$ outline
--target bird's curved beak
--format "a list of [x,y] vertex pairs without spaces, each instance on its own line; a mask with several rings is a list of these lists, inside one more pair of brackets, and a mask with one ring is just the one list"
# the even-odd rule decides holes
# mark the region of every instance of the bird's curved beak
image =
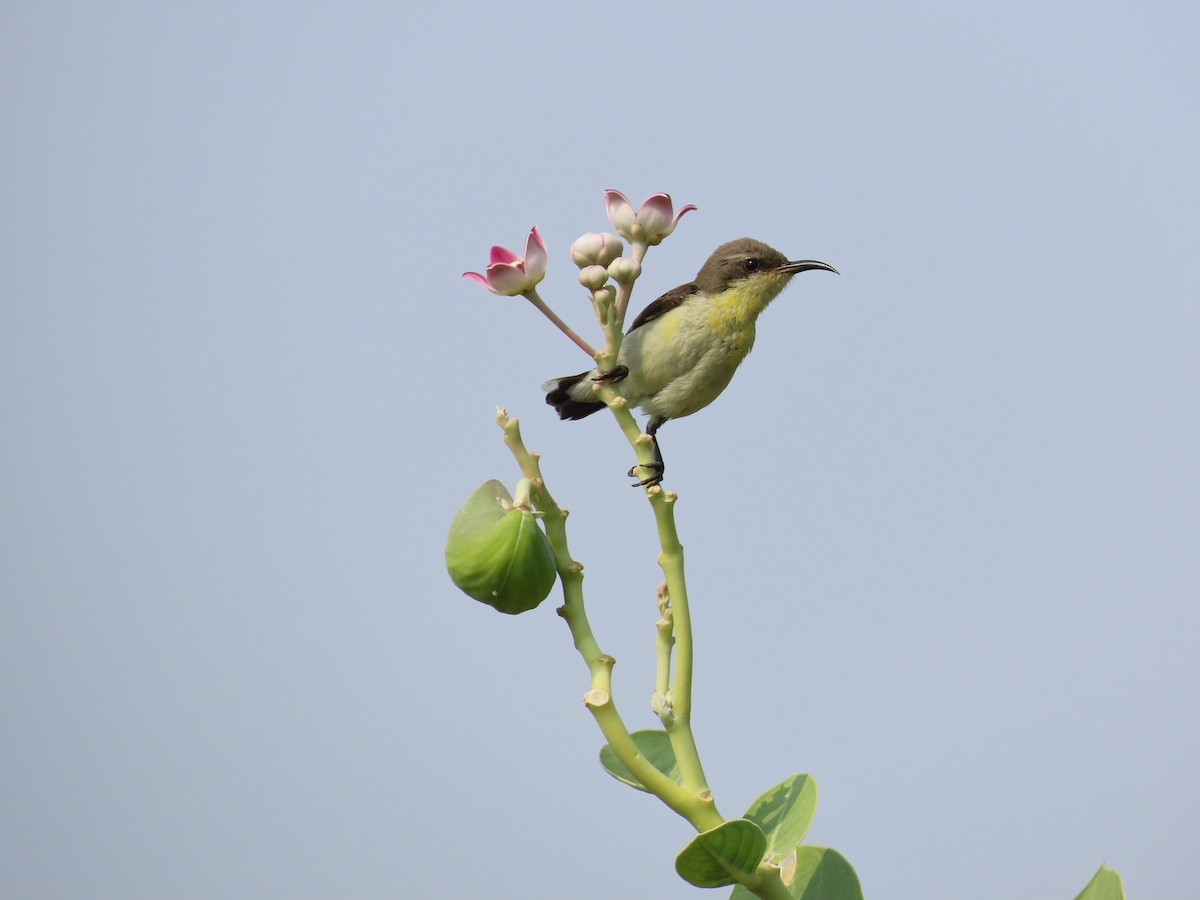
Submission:
[[775,269],[776,273],[790,276],[804,271],[813,270],[823,270],[831,272],[835,274],[841,274],[833,266],[823,262],[812,260],[798,260],[786,262]]

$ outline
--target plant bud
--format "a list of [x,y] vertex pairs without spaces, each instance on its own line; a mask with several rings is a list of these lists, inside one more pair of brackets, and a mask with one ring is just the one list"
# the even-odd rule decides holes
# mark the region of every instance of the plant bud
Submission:
[[594,292],[602,288],[607,284],[609,277],[607,269],[604,266],[598,265],[585,266],[580,272],[579,280],[582,285]]
[[606,266],[623,253],[624,246],[620,239],[614,235],[607,233],[586,233],[575,241],[571,248],[572,259],[578,267],[582,268],[592,265]]
[[515,614],[536,608],[549,594],[556,579],[557,571],[552,549],[533,512],[526,508],[512,505],[512,499],[502,482],[491,480],[478,487],[455,517],[450,528],[445,553],[447,569],[454,584],[470,596],[504,613]]
[[641,266],[634,258],[620,257],[610,263],[607,270],[610,277],[619,284],[626,284],[634,281],[640,275]]
[[603,326],[608,325],[615,307],[616,289],[609,284],[599,290],[595,291],[592,298],[594,307],[599,320]]

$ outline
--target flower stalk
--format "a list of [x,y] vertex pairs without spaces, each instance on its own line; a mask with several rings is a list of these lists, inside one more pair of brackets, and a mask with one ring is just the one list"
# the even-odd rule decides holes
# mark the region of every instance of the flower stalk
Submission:
[[594,360],[597,355],[595,349],[564,322],[541,298],[535,287],[544,279],[548,265],[548,256],[545,245],[538,229],[535,225],[526,240],[524,257],[509,249],[498,245],[491,247],[490,261],[484,273],[474,272],[464,272],[462,277],[476,281],[494,294],[501,296],[524,296],[562,332]]
[[594,359],[599,355],[595,349],[572,329],[541,299],[535,288],[531,288],[522,294],[561,331],[590,357]]

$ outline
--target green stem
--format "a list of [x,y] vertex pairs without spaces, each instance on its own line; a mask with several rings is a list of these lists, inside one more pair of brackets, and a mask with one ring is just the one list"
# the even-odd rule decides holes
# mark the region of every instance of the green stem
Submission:
[[[623,284],[619,284],[611,318],[608,323],[601,322],[605,336],[605,348],[597,359],[601,371],[611,370],[617,363],[624,332],[624,325],[636,278]],[[634,243],[632,249],[632,258],[640,264],[644,258],[647,248],[646,244]]]
[[758,867],[752,884],[743,885],[753,894],[765,900],[794,900],[790,891],[782,882],[777,867],[762,864]]
[[[691,622],[684,571],[683,547],[679,540],[673,513],[677,495],[651,485],[646,491],[657,521],[661,549],[659,563],[666,577],[674,625],[675,645],[674,679],[668,690],[674,716],[667,728],[685,786],[706,795],[709,791],[691,728],[693,649]],[[616,386],[604,385],[598,391],[599,396],[607,402],[624,434],[638,455],[639,465],[653,462],[652,442],[641,430]]]
[[677,759],[684,784],[698,791],[709,791],[691,728],[693,660],[693,638],[684,569],[684,554],[674,521],[674,506],[677,494],[659,489],[648,491],[658,528],[661,549],[659,561],[667,580],[675,637],[675,653],[674,676],[670,689],[674,717],[667,729]]
[[666,575],[675,631],[675,667],[672,687],[676,717],[686,721],[690,717],[693,664],[692,634],[684,571],[684,552],[675,526],[673,508],[678,496],[672,492],[661,491],[650,499],[658,528],[661,550],[658,562]]
[[607,403],[624,435],[636,452],[639,465],[650,465],[654,464],[653,444],[652,439],[645,434],[628,407],[628,402],[620,394],[618,385],[603,384],[596,391],[599,398]]
[[611,672],[615,659],[601,651],[588,623],[583,596],[583,566],[571,557],[567,542],[565,522],[569,511],[559,507],[547,489],[540,471],[539,456],[526,450],[520,434],[518,421],[508,417],[506,411],[500,409],[496,420],[504,432],[504,440],[520,466],[524,477],[531,483],[534,503],[543,516],[547,537],[555,554],[556,564],[563,587],[564,603],[558,612],[567,624],[576,647],[585,660],[591,675],[591,688],[583,698],[616,755],[643,786],[656,795],[669,807],[685,818],[699,831],[711,829],[724,821],[715,809],[710,791],[693,789],[690,785],[677,783],[654,767],[639,751],[621,717],[612,696]]
[[[632,292],[633,281],[620,286],[616,303],[616,318],[618,326],[622,328],[625,319]],[[641,265],[648,248],[647,244],[634,242],[632,246],[631,258]]]
[[669,606],[669,595],[664,581],[658,590],[660,619],[656,622],[656,676],[655,693],[656,697],[666,698],[670,688],[670,669],[671,657],[674,644],[673,614]]

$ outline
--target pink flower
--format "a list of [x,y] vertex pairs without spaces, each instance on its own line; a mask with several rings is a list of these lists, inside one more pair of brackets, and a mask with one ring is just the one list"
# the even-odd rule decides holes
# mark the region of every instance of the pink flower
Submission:
[[636,213],[624,193],[609,188],[605,193],[608,216],[618,234],[632,242],[656,245],[673,232],[679,220],[687,212],[697,208],[690,204],[683,207],[675,214],[670,196],[662,192],[648,198]]
[[490,261],[485,274],[474,272],[463,272],[463,277],[474,279],[494,293],[503,296],[518,296],[532,290],[545,276],[548,260],[546,247],[535,225],[527,238],[523,258],[507,248],[496,246],[491,247]]

